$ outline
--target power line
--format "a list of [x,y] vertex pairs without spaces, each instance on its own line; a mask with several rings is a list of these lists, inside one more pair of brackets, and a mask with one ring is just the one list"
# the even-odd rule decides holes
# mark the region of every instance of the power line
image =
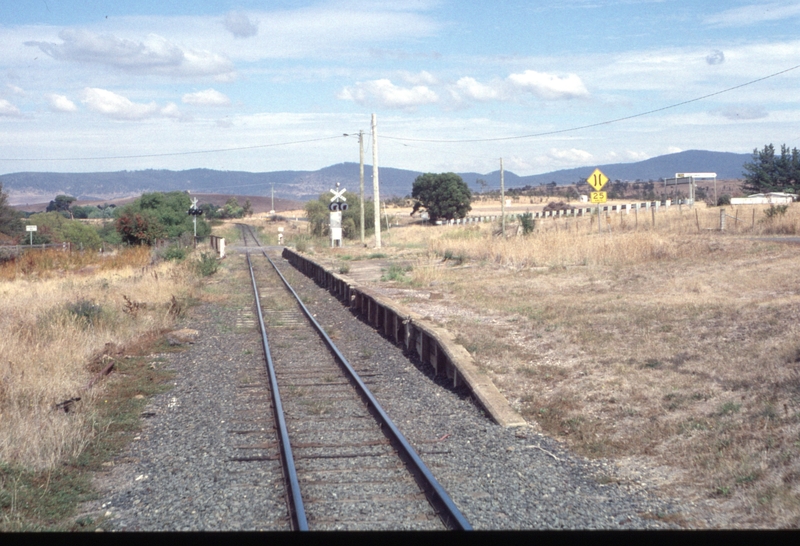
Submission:
[[[548,136],[598,127],[637,118],[672,109],[726,93],[781,75],[800,68],[800,64],[760,78],[712,93],[663,107],[631,115],[595,123],[563,129],[515,136],[474,139],[423,139],[383,135],[382,138],[391,140],[411,142],[446,143],[471,143],[516,140]],[[351,133],[341,135],[294,141],[238,147],[152,154],[142,154],[107,156],[82,157],[40,158],[0,158],[0,161],[86,161],[147,158],[167,157],[230,152],[317,142],[353,136]]]
[[153,154],[124,155],[116,156],[88,157],[41,158],[0,158],[0,161],[79,161],[122,159],[148,158],[192,155],[198,154],[216,153],[247,150],[282,146],[314,142],[341,138],[347,135],[336,135],[338,136],[323,137],[314,139],[248,146],[242,147],[176,152]]
[[460,143],[485,142],[515,140],[554,135],[598,127],[632,119],[679,107],[738,89],[775,77],[800,68],[800,64],[790,68],[738,85],[712,93],[674,104],[624,117],[613,119],[591,124],[564,129],[524,135],[515,136],[475,139],[455,139],[451,140],[441,139],[420,139],[383,135],[382,138],[396,140],[414,142],[449,143]]

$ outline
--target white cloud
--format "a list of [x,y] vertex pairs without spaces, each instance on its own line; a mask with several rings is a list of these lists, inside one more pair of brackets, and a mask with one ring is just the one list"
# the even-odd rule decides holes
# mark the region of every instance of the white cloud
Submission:
[[709,16],[705,18],[705,23],[712,26],[721,27],[738,27],[755,25],[762,22],[775,21],[792,18],[800,16],[800,3],[796,2],[772,2],[770,3],[762,3],[749,5],[731,9]]
[[21,111],[15,106],[8,101],[4,99],[0,98],[0,117],[22,117]]
[[423,70],[423,71],[416,73],[402,72],[401,75],[402,79],[407,83],[413,85],[434,85],[438,84],[438,79],[429,72]]
[[156,34],[150,34],[143,42],[119,38],[112,35],[98,35],[83,30],[65,29],[60,32],[61,44],[38,41],[24,42],[29,46],[35,46],[54,59],[90,64],[97,64],[115,67],[126,71],[187,77],[196,76],[230,77],[233,71],[233,65],[227,57],[202,50],[185,49]]
[[636,162],[641,161],[648,159],[650,155],[644,152],[639,152],[631,150],[626,150],[624,153],[624,157],[628,160]]
[[486,101],[501,98],[501,93],[496,87],[483,84],[470,77],[461,77],[456,83],[454,91],[458,97],[465,96],[470,99],[481,101]]
[[532,70],[527,70],[522,73],[512,74],[508,77],[508,81],[514,86],[522,90],[530,92],[543,99],[549,100],[560,99],[569,99],[588,96],[588,91],[579,77],[574,74],[570,74],[565,77],[561,77],[550,74],[537,72]]
[[26,94],[25,93],[24,89],[12,84],[7,84],[7,89],[13,94],[19,96],[23,96]]
[[170,102],[165,106],[159,109],[159,114],[164,117],[176,119],[182,121],[191,121],[191,116],[185,114],[180,111],[175,103]]
[[380,79],[366,82],[359,82],[354,86],[344,88],[336,97],[342,100],[350,100],[359,104],[376,104],[388,108],[412,109],[422,105],[436,103],[439,99],[437,94],[426,86],[415,86],[411,88],[406,88],[397,86],[387,79]]
[[206,90],[184,94],[181,101],[186,104],[205,106],[227,106],[231,104],[229,97],[213,89],[208,89]]
[[87,87],[83,90],[81,102],[87,105],[90,110],[97,112],[115,119],[128,120],[139,120],[160,115],[160,109],[154,101],[147,104],[135,103],[131,101],[127,98],[107,90]]
[[251,61],[274,58],[296,58],[309,57],[342,60],[343,56],[361,56],[382,44],[389,44],[392,49],[405,40],[435,36],[442,26],[433,19],[415,8],[397,10],[393,4],[377,2],[366,3],[324,2],[312,6],[283,10],[248,12],[248,17],[251,22],[258,17],[258,34],[245,40],[235,39],[227,33],[228,42],[220,42],[220,51],[225,50],[233,59]]
[[55,112],[73,112],[77,111],[77,106],[70,99],[63,95],[54,94],[50,94],[48,98],[50,109]]
[[225,18],[224,25],[227,30],[237,38],[245,38],[255,36],[258,32],[258,20],[251,20],[245,13],[233,11],[227,14]]
[[546,153],[547,157],[561,162],[576,163],[586,162],[592,159],[593,155],[587,151],[574,148],[568,149],[560,149],[552,148]]

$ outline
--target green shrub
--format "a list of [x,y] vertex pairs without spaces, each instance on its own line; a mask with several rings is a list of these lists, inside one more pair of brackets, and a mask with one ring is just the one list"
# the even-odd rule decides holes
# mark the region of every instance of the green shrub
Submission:
[[726,194],[719,196],[717,203],[717,206],[729,206],[731,203],[731,196]]
[[206,253],[201,253],[199,261],[196,262],[196,270],[201,276],[205,277],[216,273],[219,267],[219,263],[214,253]]
[[462,265],[467,259],[465,255],[461,254],[456,254],[451,250],[447,249],[444,253],[443,261],[452,261],[454,265]]
[[171,245],[164,250],[161,255],[163,259],[167,260],[182,261],[186,258],[187,253],[185,248],[180,247],[176,245]]
[[535,224],[533,214],[529,212],[526,212],[519,216],[520,221],[523,231],[523,236],[533,232]]
[[347,274],[350,272],[350,268],[349,264],[345,264],[347,263],[343,264],[339,267],[339,273],[342,274]]
[[90,300],[81,299],[76,302],[67,304],[66,308],[68,312],[76,317],[87,325],[96,325],[103,313],[102,306]]
[[784,216],[790,206],[785,204],[786,205],[770,205],[770,207],[764,211],[767,218],[772,219],[780,216]]
[[388,270],[381,278],[382,281],[401,281],[405,280],[405,273],[412,270],[412,266],[401,266],[397,264],[391,264]]

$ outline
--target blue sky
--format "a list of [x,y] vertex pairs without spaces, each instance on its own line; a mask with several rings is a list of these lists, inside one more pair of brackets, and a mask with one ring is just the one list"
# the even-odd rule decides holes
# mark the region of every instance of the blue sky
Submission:
[[[246,171],[309,170],[358,159],[358,139],[342,136],[364,130],[367,163],[371,163],[370,116],[378,115],[379,166],[431,171],[497,171],[502,156],[506,169],[524,175],[574,167],[636,161],[681,150],[698,149],[747,153],[768,143],[796,145],[800,132],[800,68],[722,93],[717,93],[800,65],[800,2],[597,0],[471,2],[439,0],[347,1],[184,1],[29,0],[0,3],[0,173],[27,171],[77,172],[199,167]],[[627,120],[573,130],[622,118]]]

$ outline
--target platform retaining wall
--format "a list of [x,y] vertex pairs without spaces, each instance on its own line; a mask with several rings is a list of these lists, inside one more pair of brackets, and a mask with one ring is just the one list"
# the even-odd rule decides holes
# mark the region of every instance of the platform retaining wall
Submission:
[[284,248],[283,257],[297,269],[334,295],[394,343],[401,345],[409,352],[416,354],[422,362],[431,366],[436,374],[451,379],[454,387],[466,386],[481,405],[498,424],[505,427],[515,427],[527,425],[526,421],[512,409],[503,395],[485,374],[477,367],[468,351],[454,340],[454,336],[448,331],[432,324],[416,313],[395,302],[359,285],[354,281],[329,270],[305,256],[288,248]]

